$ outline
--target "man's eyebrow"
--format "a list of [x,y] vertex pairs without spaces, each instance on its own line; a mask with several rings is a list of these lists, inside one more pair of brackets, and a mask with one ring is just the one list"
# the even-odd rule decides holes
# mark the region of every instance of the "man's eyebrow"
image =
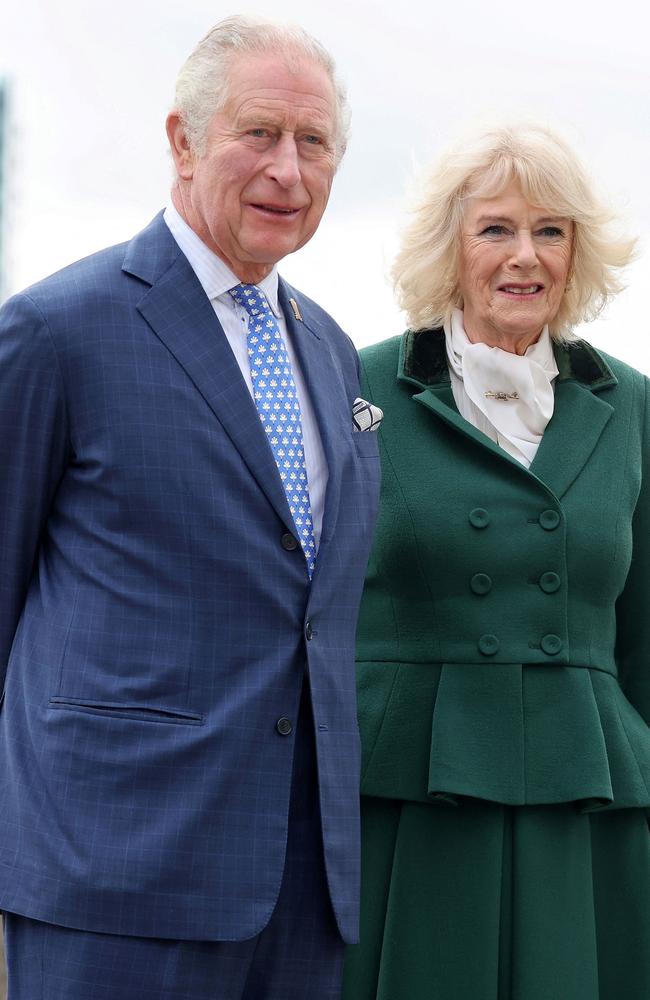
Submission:
[[[286,116],[281,113],[275,115],[264,110],[258,114],[253,111],[246,110],[235,118],[235,127],[240,128],[265,128],[282,130]],[[313,133],[325,137],[332,134],[334,130],[333,124],[327,120],[319,120],[314,117],[297,122],[296,131],[303,133]]]
[[269,116],[267,112],[257,114],[249,112],[245,112],[236,118],[236,124],[240,127],[272,127],[277,128],[280,122],[280,116],[277,117]]

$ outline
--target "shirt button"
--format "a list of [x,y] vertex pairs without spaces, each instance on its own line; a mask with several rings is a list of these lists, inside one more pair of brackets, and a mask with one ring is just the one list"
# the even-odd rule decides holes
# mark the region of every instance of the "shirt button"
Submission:
[[548,531],[556,529],[560,522],[560,515],[556,510],[548,509],[540,513],[538,520],[540,525],[543,529]]
[[548,594],[556,592],[561,587],[561,581],[559,576],[554,572],[545,572],[539,579],[539,585],[542,591]]
[[469,521],[472,526],[478,529],[483,529],[487,527],[490,521],[490,517],[487,511],[484,508],[478,507],[472,510],[469,514]]
[[544,652],[549,655],[555,655],[561,651],[563,644],[561,638],[557,635],[551,633],[544,636],[541,640],[541,647]]
[[305,635],[307,640],[310,641],[313,636],[313,630],[312,626],[311,621],[307,621],[305,627]]
[[276,721],[276,729],[278,733],[282,736],[286,736],[291,734],[293,728],[291,723],[289,719],[285,717],[282,717]]
[[286,531],[281,538],[281,544],[284,550],[288,551],[292,551],[297,548],[299,543],[292,533]]
[[486,595],[492,588],[492,579],[486,573],[477,573],[471,578],[470,587],[474,594],[481,595]]
[[480,652],[485,655],[488,656],[494,655],[499,649],[500,643],[497,637],[491,634],[486,634],[481,636],[478,642],[478,647]]

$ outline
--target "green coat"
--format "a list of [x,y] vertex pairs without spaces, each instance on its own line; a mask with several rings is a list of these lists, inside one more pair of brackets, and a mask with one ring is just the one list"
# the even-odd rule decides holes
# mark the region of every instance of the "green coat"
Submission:
[[362,792],[366,795],[422,802],[468,796],[513,805],[578,802],[584,810],[650,805],[650,457],[648,379],[583,342],[556,348],[555,410],[529,471],[461,417],[453,401],[442,331],[411,332],[362,351],[366,396],[386,411],[380,435],[383,485],[380,515],[361,610],[358,632],[359,717],[363,743]]
[[366,396],[386,412],[381,429],[382,489],[379,521],[361,608],[358,636],[359,714],[362,738],[362,895],[360,944],[347,950],[343,1000],[645,1000],[650,996],[650,838],[644,810],[650,803],[650,464],[646,378],[583,342],[556,349],[555,410],[529,471],[461,418],[454,404],[442,331],[428,331],[385,342],[362,352]]

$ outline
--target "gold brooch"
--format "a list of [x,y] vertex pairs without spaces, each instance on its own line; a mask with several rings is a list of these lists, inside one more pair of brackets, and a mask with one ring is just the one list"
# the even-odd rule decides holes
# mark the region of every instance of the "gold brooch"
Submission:
[[517,392],[508,393],[504,391],[486,391],[484,394],[486,398],[493,398],[500,401],[516,400],[520,398]]

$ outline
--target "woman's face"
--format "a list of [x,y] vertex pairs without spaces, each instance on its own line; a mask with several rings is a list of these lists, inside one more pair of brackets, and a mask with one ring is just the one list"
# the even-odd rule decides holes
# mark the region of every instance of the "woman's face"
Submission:
[[537,339],[545,324],[550,323],[557,314],[567,284],[572,256],[573,224],[570,219],[556,216],[544,209],[532,205],[525,199],[516,183],[511,183],[500,195],[488,198],[469,198],[462,227],[459,263],[459,285],[463,300],[465,330],[471,342],[483,342],[521,354]]

